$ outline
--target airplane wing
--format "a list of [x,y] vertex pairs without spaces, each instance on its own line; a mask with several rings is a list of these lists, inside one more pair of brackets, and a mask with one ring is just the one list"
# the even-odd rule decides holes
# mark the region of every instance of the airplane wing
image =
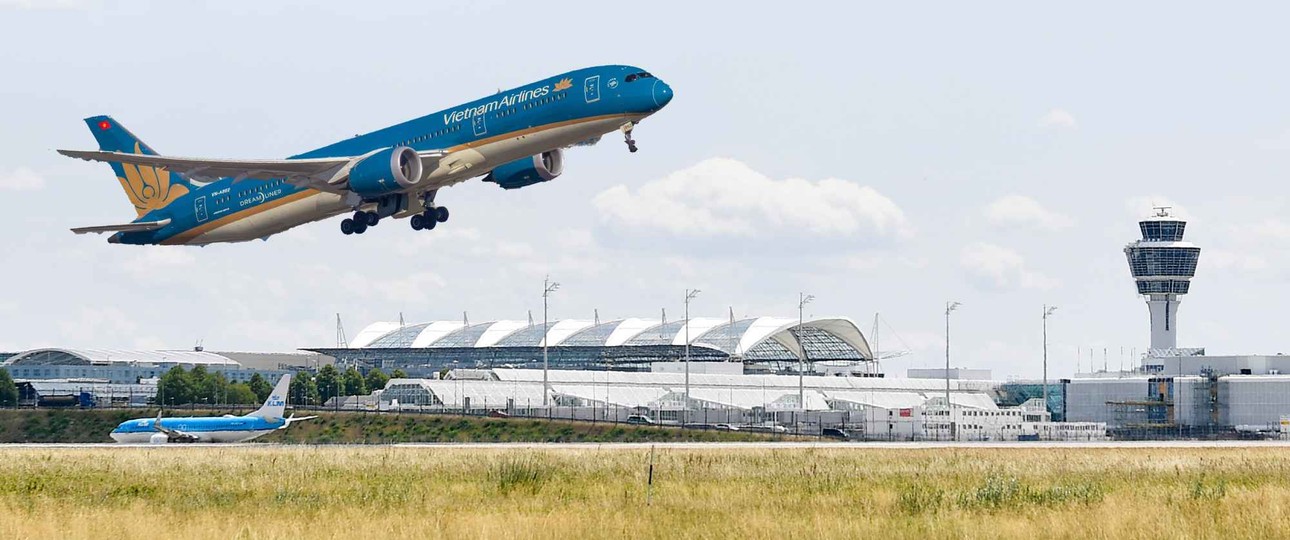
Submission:
[[77,234],[115,232],[139,232],[156,230],[167,226],[172,220],[167,218],[159,221],[141,222],[136,222],[127,224],[96,226],[74,228],[70,230]]
[[[66,156],[90,161],[126,163],[154,167],[183,174],[196,181],[207,182],[226,177],[232,177],[236,180],[252,179],[261,180],[284,178],[294,185],[340,194],[348,192],[346,185],[349,169],[366,156],[267,160],[254,160],[199,158],[137,154],[112,151],[80,151],[59,149],[59,153]],[[424,170],[431,170],[438,165],[438,160],[450,154],[440,150],[418,151]]]
[[194,442],[198,440],[197,436],[178,430],[165,427],[162,424],[161,412],[159,410],[158,419],[152,424],[155,430],[164,434],[172,440],[185,441],[190,441]]

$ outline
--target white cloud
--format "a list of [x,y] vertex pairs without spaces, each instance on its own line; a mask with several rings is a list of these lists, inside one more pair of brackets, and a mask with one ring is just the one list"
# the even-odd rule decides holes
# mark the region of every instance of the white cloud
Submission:
[[989,243],[977,242],[964,247],[960,255],[960,264],[972,284],[984,290],[999,291],[1019,288],[1039,289],[1044,290],[1054,288],[1060,284],[1056,279],[1029,270],[1022,255],[1010,249]]
[[1051,230],[1060,229],[1072,226],[1074,222],[1070,217],[1048,209],[1032,198],[1020,195],[1008,195],[994,201],[984,211],[986,217],[991,224],[1005,227],[1010,226],[1033,227]]
[[73,10],[89,8],[94,6],[97,2],[85,0],[0,0],[0,9],[33,10]]
[[175,271],[180,269],[191,268],[195,266],[196,260],[191,248],[175,246],[143,246],[126,248],[138,251],[132,257],[121,263],[120,267],[133,277],[139,280],[167,280],[180,277]]
[[830,236],[876,235],[890,238],[907,236],[910,232],[903,212],[894,202],[872,188],[836,178],[813,181],[795,178],[774,180],[733,159],[713,158],[645,184],[635,191],[621,185],[608,189],[595,197],[593,203],[604,221],[638,230],[660,230],[681,236],[711,237],[724,236],[752,237],[783,229]]
[[0,173],[0,190],[9,191],[35,191],[43,189],[46,183],[44,179],[34,171],[25,167],[20,167],[8,173]]
[[1043,128],[1064,129],[1073,129],[1077,128],[1077,122],[1074,116],[1069,112],[1060,108],[1054,108],[1049,111],[1038,120],[1038,125]]
[[62,338],[71,346],[85,346],[106,348],[131,346],[124,340],[130,339],[132,343],[142,337],[135,334],[139,326],[122,310],[115,307],[102,307],[80,306],[71,314],[61,318],[58,324]]
[[1255,272],[1269,269],[1271,265],[1263,256],[1257,254],[1219,249],[1203,249],[1199,267],[1203,273],[1204,268],[1213,268],[1217,270],[1230,270],[1238,272]]
[[[429,272],[419,272],[409,274],[399,278],[380,280],[367,285],[384,299],[396,305],[404,304],[409,305],[425,304],[431,301],[435,295],[430,293],[446,288],[447,282],[437,274]],[[363,276],[349,275],[351,279],[363,280]]]

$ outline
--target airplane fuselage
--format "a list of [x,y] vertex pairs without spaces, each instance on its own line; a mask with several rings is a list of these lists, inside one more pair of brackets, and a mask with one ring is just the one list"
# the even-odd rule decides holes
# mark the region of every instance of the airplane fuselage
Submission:
[[[160,418],[161,425],[167,429],[179,431],[197,438],[192,442],[213,443],[246,442],[281,428],[286,422],[280,418],[263,418],[252,416],[225,416],[223,417],[182,417]],[[145,418],[122,422],[110,435],[117,443],[131,443],[142,444],[152,442],[152,437],[160,433],[155,426],[157,419]]]
[[[569,72],[293,156],[289,159],[358,156],[384,148],[406,146],[419,151],[478,152],[476,166],[464,169],[443,166],[424,171],[422,184],[433,190],[480,176],[500,165],[593,139],[635,123],[661,108],[671,97],[669,87],[653,77],[627,82],[628,76],[643,71],[633,66],[601,66]],[[247,180],[223,178],[190,191],[139,219],[155,221],[170,220],[166,226],[152,231],[115,233],[110,242],[134,244],[180,244],[195,245],[263,239],[296,226],[375,205],[374,201],[292,185],[287,179]]]

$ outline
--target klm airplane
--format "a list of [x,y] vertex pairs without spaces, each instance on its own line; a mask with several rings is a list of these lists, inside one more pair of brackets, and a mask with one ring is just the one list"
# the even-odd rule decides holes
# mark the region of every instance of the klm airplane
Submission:
[[157,419],[136,419],[123,422],[109,434],[115,441],[121,443],[212,443],[245,442],[279,429],[284,429],[292,423],[311,419],[316,417],[283,417],[290,383],[291,375],[287,374],[281,378],[262,407],[247,416],[197,417],[179,417],[163,418],[159,412]]
[[575,70],[284,159],[264,160],[178,157],[159,154],[111,117],[98,116],[85,119],[100,147],[98,151],[58,150],[65,156],[109,163],[137,212],[137,219],[127,224],[73,228],[75,234],[111,232],[110,243],[133,244],[199,245],[265,239],[296,226],[352,212],[339,226],[344,234],[361,234],[386,218],[409,218],[413,230],[428,230],[449,219],[448,208],[435,204],[438,190],[478,177],[508,190],[553,180],[563,172],[563,149],[596,143],[602,135],[620,131],[631,153],[637,149],[631,133],[639,122],[666,106],[672,98],[672,88],[648,72],[632,66],[611,65]]

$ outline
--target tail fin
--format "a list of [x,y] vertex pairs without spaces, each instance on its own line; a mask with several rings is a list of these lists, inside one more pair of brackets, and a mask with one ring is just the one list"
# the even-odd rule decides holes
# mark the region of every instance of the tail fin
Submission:
[[284,374],[275,386],[270,395],[261,408],[247,416],[264,418],[275,418],[279,419],[284,417],[286,401],[288,394],[291,378],[291,374]]
[[[109,163],[140,218],[152,211],[166,206],[175,199],[194,190],[194,185],[183,175],[152,167],[118,163]],[[101,150],[148,155],[158,154],[110,116],[95,116],[84,119],[96,140]]]

